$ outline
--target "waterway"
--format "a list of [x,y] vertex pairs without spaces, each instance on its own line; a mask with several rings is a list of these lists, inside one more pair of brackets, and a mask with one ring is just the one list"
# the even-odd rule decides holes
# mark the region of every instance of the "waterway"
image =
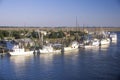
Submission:
[[110,45],[99,47],[101,48],[87,49],[81,49],[77,51],[61,54],[42,54],[33,56],[10,56],[6,55],[2,57],[0,57],[0,80],[120,80],[120,32],[117,32],[118,36],[118,41],[116,42],[111,42]]

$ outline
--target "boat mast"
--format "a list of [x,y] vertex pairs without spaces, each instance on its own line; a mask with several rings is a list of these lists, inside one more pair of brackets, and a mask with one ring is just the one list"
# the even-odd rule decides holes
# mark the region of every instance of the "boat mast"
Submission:
[[78,27],[77,15],[76,17],[76,34],[75,32],[76,42],[78,39],[78,31],[77,33],[78,29],[77,31]]
[[78,24],[77,19],[77,15],[76,17],[76,32],[77,30]]

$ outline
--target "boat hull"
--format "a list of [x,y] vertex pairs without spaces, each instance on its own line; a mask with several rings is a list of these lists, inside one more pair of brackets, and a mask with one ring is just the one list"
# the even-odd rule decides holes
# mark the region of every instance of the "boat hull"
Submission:
[[115,33],[111,33],[110,36],[111,40],[113,41],[117,41],[117,34]]
[[110,39],[104,39],[100,41],[101,46],[102,45],[106,45],[110,43]]
[[33,51],[28,51],[26,52],[10,52],[8,53],[12,56],[25,55],[33,55]]
[[74,47],[64,47],[64,52],[73,51],[78,49],[78,47],[72,48]]
[[53,51],[47,50],[43,50],[41,49],[39,50],[41,54],[50,53],[61,53],[61,50],[51,50]]

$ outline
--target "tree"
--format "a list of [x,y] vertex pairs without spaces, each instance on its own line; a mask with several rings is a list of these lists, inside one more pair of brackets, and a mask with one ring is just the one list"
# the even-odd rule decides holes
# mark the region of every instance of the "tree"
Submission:
[[14,39],[18,39],[21,38],[20,32],[18,31],[12,31],[12,36],[16,38]]
[[5,30],[3,31],[2,32],[2,33],[4,37],[8,37],[9,35],[8,36],[9,32]]
[[56,32],[52,31],[48,36],[50,38],[61,38],[65,37],[65,34],[61,31]]
[[39,36],[37,31],[36,33],[34,29],[31,33],[31,36],[34,38],[38,38]]

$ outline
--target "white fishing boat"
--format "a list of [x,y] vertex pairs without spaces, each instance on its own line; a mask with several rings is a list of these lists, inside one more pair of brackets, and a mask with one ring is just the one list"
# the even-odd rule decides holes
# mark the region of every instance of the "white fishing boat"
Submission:
[[64,50],[63,51],[65,52],[70,51],[74,51],[72,50],[78,49],[79,45],[80,44],[76,41],[73,41],[70,45],[69,47],[64,47]]
[[100,45],[106,45],[110,44],[110,39],[108,38],[104,38],[106,39],[101,39],[100,41]]
[[99,40],[98,39],[94,39],[91,41],[93,47],[94,46],[99,46],[100,44]]
[[[100,43],[98,39],[92,39],[94,40],[90,40],[88,41],[87,39],[87,43],[83,43],[83,45],[80,44],[80,47],[87,49],[92,48],[99,47],[99,45]],[[86,41],[85,40],[85,42],[86,42]]]
[[38,50],[41,52],[39,53],[60,53],[61,52],[60,48],[59,50],[53,48],[52,44],[47,44],[49,45],[45,45],[41,48],[43,49]]
[[25,51],[25,49],[23,48],[21,48],[17,45],[13,45],[15,46],[11,49],[13,50],[8,53],[12,56],[15,55],[13,56],[17,55],[15,56],[20,55],[32,55],[33,53],[33,51]]
[[117,41],[117,34],[115,33],[110,33],[110,37],[112,41]]

